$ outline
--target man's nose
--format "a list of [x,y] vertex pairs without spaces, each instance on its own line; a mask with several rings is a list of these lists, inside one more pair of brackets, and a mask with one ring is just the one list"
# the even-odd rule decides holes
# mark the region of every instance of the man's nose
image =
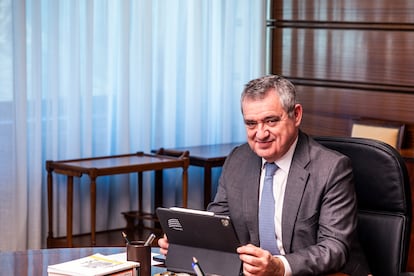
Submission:
[[269,135],[268,127],[265,123],[261,122],[260,121],[257,125],[256,134],[258,137],[265,137]]

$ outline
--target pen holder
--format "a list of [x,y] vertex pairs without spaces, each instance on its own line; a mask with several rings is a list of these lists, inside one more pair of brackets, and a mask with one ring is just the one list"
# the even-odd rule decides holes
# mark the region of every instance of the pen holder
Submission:
[[130,261],[139,262],[140,264],[139,272],[141,272],[137,275],[144,276],[151,276],[151,247],[149,244],[148,246],[144,245],[145,241],[131,241],[126,245],[127,249],[127,260]]

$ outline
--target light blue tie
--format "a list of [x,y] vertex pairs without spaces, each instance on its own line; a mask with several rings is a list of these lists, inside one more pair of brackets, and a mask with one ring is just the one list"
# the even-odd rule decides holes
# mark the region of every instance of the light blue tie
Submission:
[[259,210],[259,230],[260,246],[261,248],[270,251],[274,255],[280,255],[277,245],[276,238],[274,217],[275,215],[275,201],[273,195],[273,177],[275,172],[278,168],[277,164],[265,162],[265,177],[262,192],[260,205]]

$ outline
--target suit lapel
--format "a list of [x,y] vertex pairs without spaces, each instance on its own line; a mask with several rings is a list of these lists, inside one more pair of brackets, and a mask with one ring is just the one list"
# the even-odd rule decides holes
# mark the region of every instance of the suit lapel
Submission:
[[300,203],[302,199],[309,175],[309,173],[305,168],[310,161],[308,146],[308,142],[305,136],[300,133],[298,142],[295,151],[289,173],[287,180],[283,206],[282,221],[282,235],[285,252],[290,253],[294,225],[296,221]]
[[261,167],[261,158],[257,157],[255,163],[250,167],[248,172],[246,172],[244,180],[245,189],[243,189],[243,201],[242,206],[246,221],[247,227],[250,237],[250,243],[257,245],[259,245],[258,222],[258,210],[259,190]]

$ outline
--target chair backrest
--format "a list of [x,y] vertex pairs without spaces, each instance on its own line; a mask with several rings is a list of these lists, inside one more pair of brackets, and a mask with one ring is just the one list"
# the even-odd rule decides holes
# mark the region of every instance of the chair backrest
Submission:
[[397,151],[388,144],[378,141],[364,138],[342,137],[314,137],[318,142],[351,158],[355,181],[358,206],[358,232],[359,238],[368,260],[373,275],[380,276],[400,275],[406,268],[409,247],[411,220],[411,196],[409,179],[405,162]]

